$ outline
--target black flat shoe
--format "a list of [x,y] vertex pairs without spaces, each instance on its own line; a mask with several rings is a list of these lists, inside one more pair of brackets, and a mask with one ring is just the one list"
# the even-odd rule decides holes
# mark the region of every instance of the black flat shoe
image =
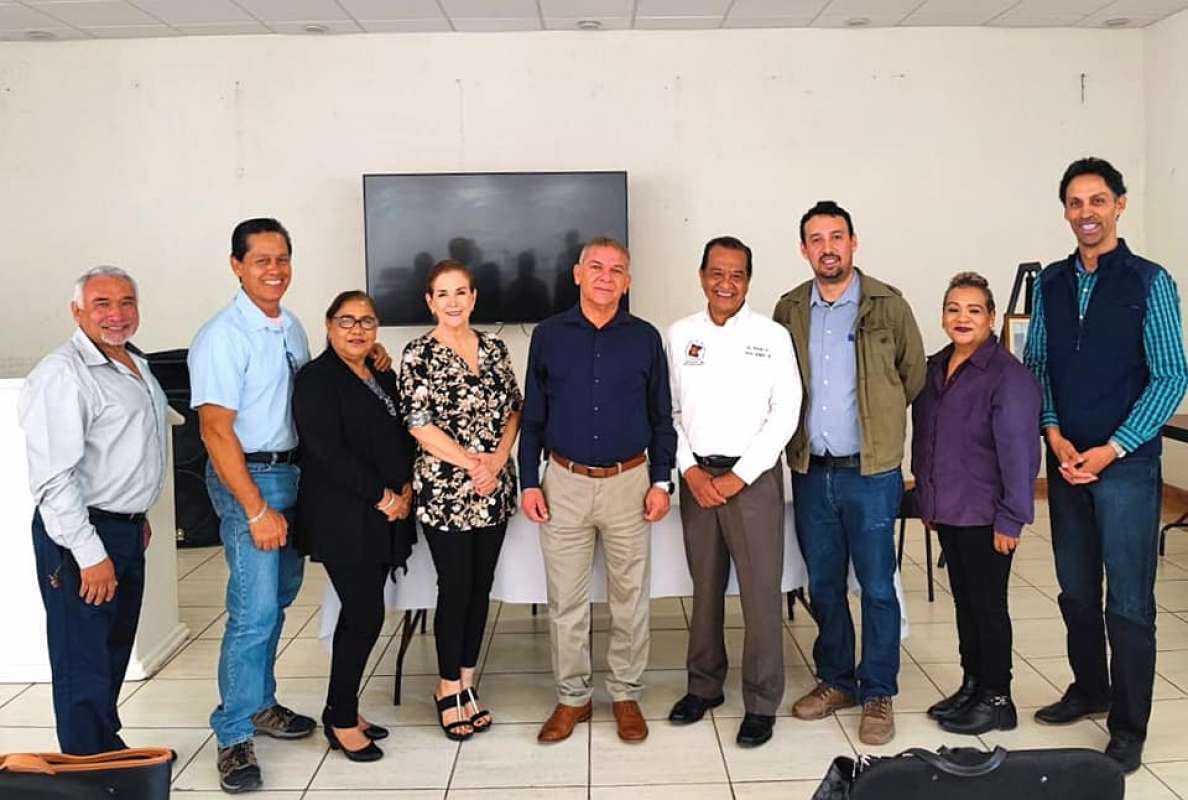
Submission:
[[[491,712],[487,709],[480,707],[478,703],[479,697],[477,691],[472,687],[467,687],[462,691],[467,695],[466,704],[473,706],[476,710],[474,714],[470,716],[469,723],[475,732],[485,732],[493,725]],[[485,721],[481,726],[477,723]]]
[[708,710],[724,704],[724,695],[719,695],[714,698],[704,698],[690,693],[681,698],[673,707],[668,717],[669,721],[678,724],[690,724],[700,721]]
[[966,707],[976,701],[979,693],[977,681],[973,677],[966,675],[959,689],[953,694],[937,702],[927,709],[927,716],[937,721],[959,715]]
[[[453,741],[464,741],[470,738],[475,732],[469,718],[463,712],[463,700],[461,692],[438,699],[434,692],[433,696],[439,716],[439,724],[446,737]],[[456,709],[459,718],[453,722],[446,723],[441,715],[451,709]],[[458,728],[470,728],[470,732],[462,733],[458,732]]]
[[342,745],[332,727],[326,725],[323,729],[331,750],[341,750],[350,761],[359,762],[372,762],[380,760],[384,755],[383,751],[371,741],[364,748],[357,750],[349,750]]
[[1065,725],[1087,718],[1105,716],[1110,710],[1110,702],[1109,698],[1096,700],[1085,698],[1074,686],[1070,686],[1060,701],[1036,710],[1034,717],[1039,722],[1051,725]]
[[1109,757],[1119,764],[1124,773],[1128,775],[1138,770],[1142,763],[1143,741],[1121,738],[1111,738],[1104,752]]
[[740,746],[749,747],[755,747],[763,744],[772,739],[775,716],[746,713],[737,733],[736,741]]
[[939,724],[943,730],[951,733],[965,735],[978,735],[994,730],[1014,730],[1017,726],[1017,711],[1010,697],[1006,695],[982,692],[976,701],[969,704],[958,714],[940,719]]
[[387,728],[369,723],[363,730],[365,736],[372,741],[386,739],[389,735],[389,731]]

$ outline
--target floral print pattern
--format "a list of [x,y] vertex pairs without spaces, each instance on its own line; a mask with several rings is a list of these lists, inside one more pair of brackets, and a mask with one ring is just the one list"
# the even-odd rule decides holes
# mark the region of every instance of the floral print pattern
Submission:
[[[400,368],[401,410],[409,429],[434,424],[464,448],[476,452],[495,452],[511,414],[521,410],[522,399],[506,344],[496,337],[478,331],[478,375],[472,373],[462,357],[428,333],[410,342],[403,351]],[[461,531],[492,526],[510,518],[517,509],[517,483],[514,458],[509,458],[499,477],[499,487],[485,498],[476,493],[466,470],[437,458],[419,447],[414,469],[413,485],[416,496],[416,513],[420,524],[442,530]]]

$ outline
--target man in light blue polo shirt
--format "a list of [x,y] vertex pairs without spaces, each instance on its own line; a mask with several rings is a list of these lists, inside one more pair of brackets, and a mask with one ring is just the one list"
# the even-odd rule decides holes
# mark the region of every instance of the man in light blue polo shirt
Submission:
[[220,532],[229,569],[226,599],[228,616],[219,659],[218,678],[221,702],[210,717],[218,746],[217,762],[222,789],[229,792],[251,791],[263,785],[253,743],[256,732],[290,740],[310,735],[317,725],[312,718],[294,713],[277,702],[274,663],[285,611],[301,589],[304,560],[288,540],[287,516],[296,503],[299,473],[295,460],[297,437],[290,406],[294,373],[309,360],[309,342],[299,320],[279,304],[291,280],[291,243],[287,230],[273,218],[244,220],[233,231],[230,264],[241,285],[233,300],[199,330],[190,349],[191,405],[198,410],[202,438],[209,455],[206,477],[210,498],[220,518]]

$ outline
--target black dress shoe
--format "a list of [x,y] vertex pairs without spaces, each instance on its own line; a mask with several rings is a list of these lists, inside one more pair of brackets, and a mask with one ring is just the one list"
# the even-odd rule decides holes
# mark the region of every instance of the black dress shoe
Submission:
[[724,695],[719,695],[714,698],[705,698],[692,694],[685,694],[673,707],[669,715],[669,721],[678,724],[690,724],[701,720],[708,710],[724,704]]
[[1111,738],[1105,750],[1105,754],[1119,764],[1124,773],[1128,775],[1138,770],[1142,763],[1143,742],[1138,740],[1122,738]]
[[384,755],[383,751],[371,741],[364,747],[358,750],[349,750],[340,742],[332,727],[326,725],[323,729],[331,750],[341,750],[350,761],[361,762],[371,762],[380,760]]
[[982,692],[976,700],[966,706],[960,713],[940,720],[940,727],[950,733],[966,735],[979,735],[992,730],[1014,730],[1017,726],[1017,711],[1009,695]]
[[762,745],[772,738],[775,716],[746,713],[736,736],[736,741],[740,746],[751,747]]
[[978,694],[978,683],[972,676],[966,675],[960,688],[953,694],[937,702],[927,709],[927,716],[937,721],[959,715],[966,707],[976,701]]
[[1071,685],[1059,702],[1037,709],[1034,716],[1038,722],[1051,725],[1063,725],[1072,723],[1087,717],[1092,717],[1108,714],[1110,707],[1110,702],[1108,698],[1095,700],[1085,698]]

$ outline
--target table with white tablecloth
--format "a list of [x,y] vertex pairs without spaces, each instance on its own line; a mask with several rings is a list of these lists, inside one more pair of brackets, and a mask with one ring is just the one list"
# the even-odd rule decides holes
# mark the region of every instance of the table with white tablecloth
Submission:
[[[495,573],[491,595],[492,599],[512,603],[532,603],[544,605],[547,601],[546,581],[539,526],[518,512],[510,521]],[[685,555],[683,535],[678,508],[675,504],[665,519],[651,525],[652,560],[650,596],[654,598],[692,596],[693,586]],[[407,574],[398,572],[398,580],[388,580],[385,590],[385,602],[389,609],[431,609],[436,605],[437,575],[427,546],[422,535],[409,558]],[[784,533],[784,562],[781,590],[786,593],[807,585],[807,573],[795,536],[791,503],[786,507]],[[320,634],[324,639],[332,636],[341,604],[332,586],[328,584],[324,600]],[[594,603],[606,600],[606,568],[600,543],[595,549],[591,594]],[[727,594],[738,594],[737,576],[732,565]]]

